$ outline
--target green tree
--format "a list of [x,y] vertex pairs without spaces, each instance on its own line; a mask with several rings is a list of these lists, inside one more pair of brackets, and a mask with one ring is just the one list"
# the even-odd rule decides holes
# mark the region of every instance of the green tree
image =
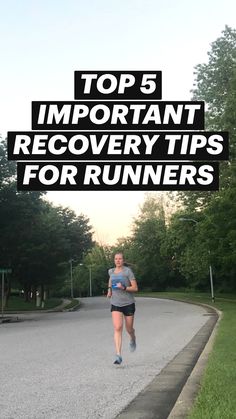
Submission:
[[[235,110],[236,108],[236,30],[226,26],[219,38],[211,44],[211,48],[208,54],[209,59],[207,63],[199,64],[195,67],[195,80],[193,92],[193,100],[204,100],[206,104],[206,130],[212,130],[229,131],[230,139],[230,162],[225,162],[220,164],[220,189],[230,186],[231,182],[235,183],[235,178],[236,170],[235,166],[236,146]],[[189,211],[200,210],[206,208],[211,199],[213,199],[217,193],[213,192],[186,192],[178,194],[180,198]]]
[[[32,292],[34,296],[38,288],[43,296],[45,290],[59,287],[64,282],[69,259],[73,257],[82,259],[83,255],[93,246],[92,235],[92,229],[86,216],[82,215],[77,216],[74,212],[66,208],[52,206],[43,199],[44,194],[40,192],[20,192],[16,190],[15,165],[7,161],[6,146],[1,142],[0,147],[0,232],[1,236],[0,245],[0,264],[4,267],[12,267],[12,273],[11,278],[17,286],[23,288],[27,300]],[[9,282],[8,295],[10,292],[11,285]]]
[[166,229],[165,216],[162,203],[158,198],[150,195],[148,195],[141,208],[139,216],[134,220],[132,242],[133,240],[133,254],[135,258],[134,261],[139,282],[139,286],[142,288],[149,288],[155,290],[163,289],[168,285],[169,273],[167,261],[161,250],[162,245],[165,239]]
[[[14,181],[3,185],[0,189],[0,231],[1,235],[0,248],[0,262],[1,266],[9,266],[12,270],[12,275],[8,278],[14,281],[19,281],[19,270],[21,266],[27,258],[27,251],[30,249],[35,226],[40,213],[42,204],[40,198],[40,193],[34,192],[30,193],[20,192],[16,192],[16,186]],[[28,265],[24,272],[24,279],[27,283],[26,279],[29,273]],[[10,293],[11,285],[9,282],[8,293]]]
[[232,88],[232,81],[235,77],[236,61],[236,31],[228,26],[222,31],[222,36],[211,44],[211,49],[208,53],[209,58],[208,63],[198,64],[195,68],[195,87],[193,90],[193,100],[204,100],[207,105],[207,127],[213,129],[220,129],[224,128],[225,114],[228,102],[228,98]]
[[98,244],[94,244],[96,245],[83,257],[83,262],[77,265],[74,270],[74,289],[76,294],[80,296],[88,296],[90,289],[90,273],[91,277],[92,293],[94,295],[101,295],[105,293],[107,289],[108,278],[109,258],[109,252],[108,248]]
[[16,163],[13,161],[8,162],[7,156],[7,152],[6,141],[3,141],[1,137],[0,138],[0,188],[4,185],[9,184],[10,181],[11,183],[14,178],[15,180],[16,172]]
[[[221,162],[220,167],[220,191],[215,193],[191,192],[179,194],[184,206],[184,216],[196,219],[200,223],[186,226],[193,234],[183,247],[178,256],[180,272],[186,277],[188,284],[200,288],[209,287],[208,273],[209,263],[213,266],[214,281],[217,289],[223,291],[235,290],[235,250],[236,246],[235,233],[235,226],[236,172],[236,128],[235,123],[236,117],[236,31],[226,26],[221,36],[211,44],[211,48],[208,54],[209,58],[208,63],[196,65],[195,84],[192,97],[196,100],[204,100],[206,104],[206,129],[211,130],[229,131],[230,143],[230,157],[229,162]],[[167,234],[171,233],[171,228]]]
[[[183,216],[183,212],[176,212],[171,218],[166,231],[165,239],[162,245],[162,254],[166,256],[166,258],[169,262],[169,286],[174,288],[185,287],[189,288],[193,287],[193,281],[195,281],[196,275],[196,266],[188,263],[192,258],[191,256],[194,251],[193,249],[196,236],[194,229],[195,229],[195,225],[191,223],[190,224],[183,222],[180,220]],[[192,218],[192,214],[187,215]]]
[[216,288],[220,291],[230,292],[236,289],[235,279],[236,275],[236,215],[236,186],[232,186],[222,191],[216,200],[212,200],[210,204],[204,213],[205,218],[202,222],[201,238],[204,233],[204,242],[206,243],[206,247],[210,250],[210,258],[213,268]]

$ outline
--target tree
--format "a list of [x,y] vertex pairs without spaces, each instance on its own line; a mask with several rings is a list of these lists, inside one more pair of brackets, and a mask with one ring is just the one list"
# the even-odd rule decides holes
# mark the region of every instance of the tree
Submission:
[[166,259],[161,252],[161,246],[165,239],[166,229],[165,216],[161,200],[155,196],[147,195],[145,202],[141,208],[139,216],[134,221],[133,227],[132,246],[135,265],[140,288],[149,288],[155,290],[159,290],[165,288],[168,284],[168,264]]
[[[68,275],[68,262],[72,257],[78,260],[82,260],[83,254],[89,250],[93,245],[91,228],[88,223],[88,219],[82,215],[78,216],[72,211],[58,207],[54,207],[44,201],[42,210],[33,228],[31,227],[31,240],[25,241],[25,245],[21,246],[20,256],[18,266],[18,272],[20,283],[24,277],[23,286],[27,290],[37,289],[41,289],[41,296],[43,296],[45,290],[60,288],[64,282]],[[28,273],[27,277],[25,272]]]
[[210,204],[204,213],[205,217],[202,223],[202,229],[205,234],[205,241],[210,252],[210,259],[214,270],[215,284],[218,290],[228,292],[235,291],[236,287],[235,281],[236,271],[236,208],[236,186],[232,186],[222,191],[215,201],[214,199]]
[[6,142],[1,139],[1,136],[0,138],[0,188],[4,185],[9,184],[10,181],[11,183],[14,178],[15,180],[16,172],[16,165],[15,161],[13,161],[9,162],[7,158],[7,151]]
[[[208,62],[203,64],[198,64],[195,68],[195,83],[192,91],[194,100],[203,100],[206,104],[206,129],[213,130],[229,131],[230,139],[230,162],[225,162],[220,164],[220,190],[229,187],[232,182],[235,183],[236,168],[235,167],[236,145],[235,111],[236,107],[236,30],[226,26],[219,38],[211,44],[211,48],[208,54]],[[185,192],[178,195],[186,207],[191,211],[204,209],[217,193],[215,192]]]
[[77,295],[81,296],[85,296],[89,295],[90,278],[89,277],[91,272],[92,294],[95,295],[100,295],[104,293],[107,289],[108,278],[109,258],[109,252],[107,248],[99,244],[95,244],[95,245],[84,257],[83,262],[77,265],[74,270],[74,290]]
[[[171,218],[166,231],[165,239],[162,245],[162,254],[165,256],[169,263],[169,287],[177,288],[182,287],[192,287],[196,276],[196,267],[192,264],[189,266],[187,262],[193,259],[189,256],[193,253],[193,245],[195,238],[194,224],[190,224],[180,221],[184,214],[180,211],[174,214]],[[188,215],[190,218],[194,216],[190,214]]]
[[[195,219],[200,222],[184,227],[192,230],[192,234],[188,243],[184,244],[182,250],[178,250],[179,269],[186,278],[189,285],[203,289],[209,287],[208,269],[210,264],[212,265],[215,285],[216,289],[223,291],[230,291],[235,289],[235,275],[236,271],[235,256],[236,240],[235,236],[236,190],[236,128],[235,124],[236,114],[236,31],[226,26],[221,37],[211,44],[208,63],[196,65],[195,80],[195,86],[193,92],[193,100],[205,100],[207,109],[206,118],[206,129],[211,130],[222,130],[229,131],[230,145],[230,157],[229,162],[220,163],[220,192],[212,192],[180,193],[181,199],[184,204],[183,216]],[[171,228],[167,234],[171,233]]]
[[[45,195],[41,192],[19,192],[16,187],[15,172],[15,165],[7,161],[6,147],[3,142],[0,146],[0,232],[1,236],[0,247],[0,264],[4,267],[12,267],[11,277],[17,286],[24,289],[26,300],[33,292],[34,296],[37,290],[41,289],[41,296],[47,290],[61,286],[67,273],[68,261],[71,257],[82,259],[84,254],[93,246],[92,235],[92,229],[86,216],[82,215],[77,216],[73,211],[60,207],[54,207],[42,199]],[[9,282],[8,293],[9,295],[11,286]]]
[[[17,192],[15,182],[13,181],[3,185],[0,189],[0,229],[1,235],[0,250],[0,262],[1,266],[8,266],[12,268],[11,280],[18,281],[19,277],[19,268],[27,258],[27,253],[31,246],[32,239],[34,232],[34,226],[41,210],[41,206],[40,193],[36,192],[35,193]],[[24,269],[24,279],[25,281],[29,273],[29,269]],[[9,282],[8,293],[8,297],[10,294],[11,284]]]
[[196,71],[195,86],[193,90],[193,100],[204,100],[207,105],[207,127],[213,129],[222,129],[224,126],[224,118],[228,101],[228,97],[231,91],[232,85],[232,81],[235,76],[236,62],[236,30],[232,29],[228,26],[225,26],[225,28],[222,32],[222,36],[211,44],[211,49],[208,53],[209,58],[208,63],[199,64],[195,67]]

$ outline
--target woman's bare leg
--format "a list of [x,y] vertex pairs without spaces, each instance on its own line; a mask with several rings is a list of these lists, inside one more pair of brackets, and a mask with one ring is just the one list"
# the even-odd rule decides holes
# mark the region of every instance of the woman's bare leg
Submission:
[[116,354],[121,355],[122,341],[123,322],[123,315],[122,313],[117,311],[113,311],[112,313],[112,317],[114,330],[114,341],[116,350]]
[[134,324],[134,316],[125,316],[125,323],[127,333],[131,336],[130,337],[131,341],[134,341],[135,339],[135,330],[133,326]]

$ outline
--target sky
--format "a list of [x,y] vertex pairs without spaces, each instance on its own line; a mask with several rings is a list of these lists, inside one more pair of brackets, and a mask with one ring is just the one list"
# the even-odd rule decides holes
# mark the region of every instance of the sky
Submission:
[[[24,131],[31,130],[31,101],[50,100],[66,101],[74,99],[74,70],[161,70],[163,75],[163,100],[190,100],[194,81],[194,67],[200,63],[207,62],[207,52],[210,48],[210,44],[218,38],[226,25],[236,28],[236,0],[198,0],[198,2],[189,0],[142,0],[93,0],[88,1],[76,0],[20,0],[0,0],[0,134],[4,139],[9,131]],[[50,202],[72,208],[78,215],[82,213],[88,217],[93,228],[95,239],[102,243],[113,244],[117,238],[130,234],[133,218],[136,217],[145,197],[145,192],[113,191],[109,192],[70,191],[66,192],[48,192],[47,196]]]

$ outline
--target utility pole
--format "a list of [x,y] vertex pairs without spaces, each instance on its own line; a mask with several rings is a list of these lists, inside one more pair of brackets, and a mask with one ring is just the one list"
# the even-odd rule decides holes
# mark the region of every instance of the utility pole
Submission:
[[71,296],[72,300],[74,298],[73,285],[73,269],[72,262],[73,264],[73,259],[71,259],[69,260],[70,268],[70,278],[71,292]]
[[88,266],[89,270],[89,285],[90,293],[90,297],[92,297],[92,271],[91,273],[92,266],[90,265]]

